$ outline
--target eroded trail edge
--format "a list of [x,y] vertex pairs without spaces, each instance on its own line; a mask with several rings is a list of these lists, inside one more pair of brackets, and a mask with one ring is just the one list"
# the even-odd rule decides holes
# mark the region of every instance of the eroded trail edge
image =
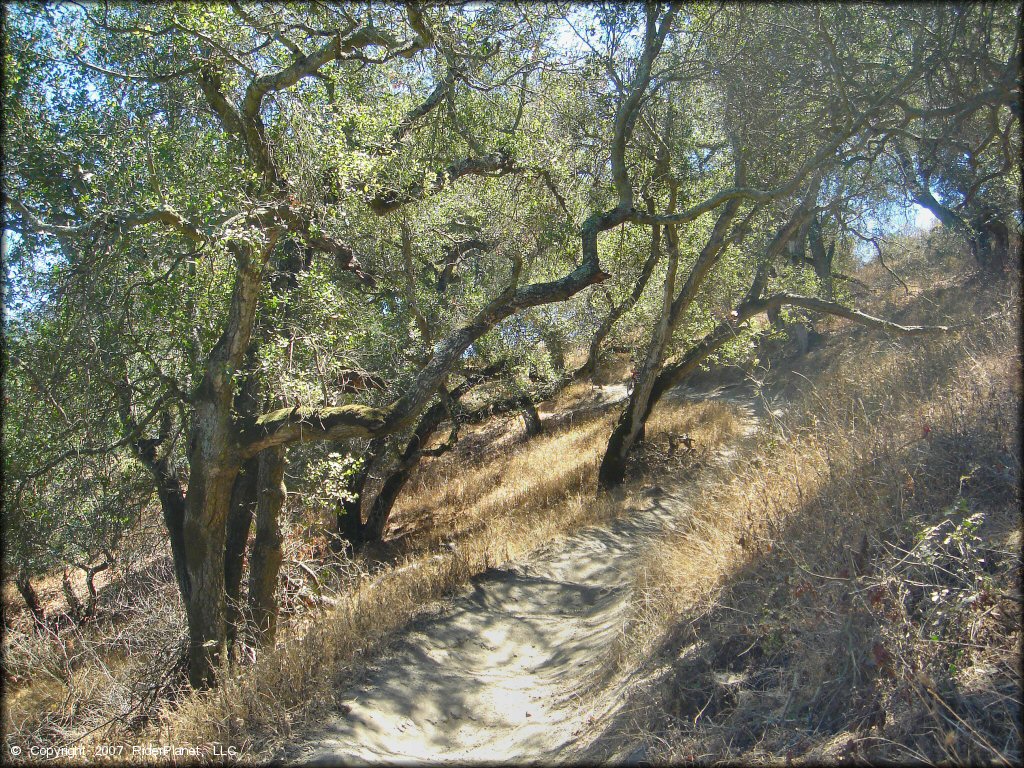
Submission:
[[[344,692],[341,711],[289,752],[290,759],[315,764],[440,761],[550,761],[569,757],[588,720],[605,716],[621,702],[624,680],[618,679],[608,656],[626,620],[637,569],[652,542],[687,519],[694,480],[684,483],[666,477],[641,489],[641,502],[610,524],[591,527],[544,545],[524,562],[477,576],[466,590],[411,626]],[[747,436],[719,450],[712,464],[728,464],[756,430],[758,419],[753,399],[741,393],[712,395],[740,409]],[[690,398],[684,391],[671,394]]]

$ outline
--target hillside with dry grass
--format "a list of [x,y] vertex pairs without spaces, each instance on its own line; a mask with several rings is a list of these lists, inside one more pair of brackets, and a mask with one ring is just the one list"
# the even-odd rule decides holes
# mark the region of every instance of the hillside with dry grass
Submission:
[[[282,599],[287,620],[275,648],[213,692],[188,693],[174,675],[181,629],[169,555],[151,559],[125,577],[101,584],[96,621],[77,626],[70,618],[46,632],[34,631],[30,617],[8,592],[7,615],[16,617],[4,640],[8,691],[4,701],[8,743],[33,746],[119,744],[126,747],[140,743],[233,744],[251,759],[266,759],[300,729],[331,708],[337,692],[394,634],[473,576],[526,555],[538,547],[580,527],[605,522],[622,513],[622,497],[597,499],[594,494],[597,466],[623,386],[602,387],[585,382],[564,389],[554,401],[540,406],[546,432],[527,441],[519,417],[497,417],[466,433],[455,451],[423,462],[395,511],[389,536],[382,546],[354,557],[325,555],[322,530],[329,523],[297,508],[290,533]],[[654,471],[693,465],[738,431],[734,413],[719,403],[669,403],[651,423],[650,440],[639,468]],[[700,450],[669,455],[668,434],[692,434]],[[59,577],[42,586],[41,595],[57,611],[63,603]],[[140,547],[165,548],[156,536],[140,541]]]
[[[470,582],[501,575],[540,548],[558,553],[562,539],[638,517],[665,488],[676,489],[667,510],[671,523],[617,578],[627,590],[608,642],[586,647],[559,686],[591,682],[549,725],[549,733],[572,726],[577,760],[642,759],[653,762],[831,760],[1016,763],[1020,756],[1020,295],[1015,281],[986,283],[922,239],[920,250],[891,265],[906,279],[906,289],[876,263],[858,273],[861,306],[902,322],[952,326],[938,338],[897,339],[836,318],[816,325],[822,339],[804,356],[783,340],[768,339],[746,363],[702,373],[678,396],[660,402],[623,492],[595,496],[597,466],[625,387],[578,382],[540,406],[544,433],[528,439],[518,417],[497,416],[468,431],[453,451],[421,462],[396,508],[384,544],[357,555],[330,555],[322,546],[324,521],[312,510],[294,509],[283,583],[284,624],[275,645],[212,691],[190,692],[174,673],[181,633],[173,571],[158,532],[139,531],[138,552],[100,580],[95,621],[76,624],[68,618],[39,631],[6,591],[4,719],[8,744],[30,747],[121,745],[126,761],[166,761],[167,754],[130,754],[138,744],[230,745],[249,760],[269,760],[300,738],[306,740],[393,644],[444,613]],[[723,388],[740,390],[757,418],[754,435],[743,439],[745,419],[732,401],[709,395]],[[39,590],[49,605],[59,606],[64,589],[57,574]],[[693,448],[680,450],[675,437],[689,435]]]
[[908,321],[949,323],[954,331],[938,340],[899,342],[834,320],[822,328],[825,343],[804,357],[757,369],[752,374],[766,393],[784,403],[763,426],[756,447],[731,471],[702,490],[684,533],[671,537],[653,553],[637,578],[633,611],[618,654],[619,662],[644,678],[593,750],[592,757],[629,754],[655,762],[725,761],[896,762],[1013,765],[1021,759],[1020,286],[980,281],[926,246],[894,266],[907,281],[905,290],[876,264],[860,274],[875,290],[863,298],[879,312]]
[[2,6],[3,114],[0,467],[3,637],[0,760],[110,763],[641,760],[1014,762],[1020,758],[1019,632],[1021,45],[1022,6],[1008,3],[752,3],[603,2],[9,3]]

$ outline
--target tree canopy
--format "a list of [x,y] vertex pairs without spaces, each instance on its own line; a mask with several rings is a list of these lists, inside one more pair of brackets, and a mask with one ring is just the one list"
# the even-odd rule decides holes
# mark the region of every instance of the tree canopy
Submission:
[[[166,523],[189,626],[191,681],[211,685],[234,637],[243,553],[253,524],[248,616],[260,638],[273,635],[285,463],[326,485],[356,530],[363,526],[359,471],[380,460],[404,471],[470,388],[496,376],[517,408],[592,366],[610,338],[631,347],[639,381],[608,446],[601,484],[613,487],[660,394],[705,361],[749,343],[751,316],[790,307],[835,314],[899,332],[922,332],[863,315],[851,307],[841,279],[859,241],[872,240],[864,218],[914,202],[966,239],[981,269],[996,275],[1008,264],[1011,234],[1019,232],[1019,8],[1009,5],[490,4],[370,4],[11,4],[5,8],[5,521],[9,558],[27,575],[63,563],[92,563],[115,546],[143,505],[155,495]],[[581,371],[566,371],[565,350],[590,349]]]

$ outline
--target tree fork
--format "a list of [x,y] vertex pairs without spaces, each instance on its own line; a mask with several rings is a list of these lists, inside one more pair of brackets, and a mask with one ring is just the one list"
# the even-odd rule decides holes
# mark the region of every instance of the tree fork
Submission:
[[361,529],[361,545],[382,540],[393,506],[425,451],[426,446],[442,423],[445,417],[451,414],[452,406],[476,386],[492,378],[504,370],[506,361],[501,361],[480,371],[471,373],[464,382],[450,392],[440,389],[440,399],[423,413],[399,460],[398,466],[387,478],[369,510],[366,523]]
[[264,268],[280,233],[275,230],[259,253],[247,244],[233,241],[229,245],[238,265],[225,328],[209,355],[204,376],[193,396],[192,428],[187,452],[190,472],[183,527],[187,570],[191,591],[186,604],[189,632],[189,681],[195,689],[216,685],[217,668],[226,660],[228,639],[225,582],[225,557],[227,521],[235,480],[244,457],[239,456],[236,427],[232,413],[235,391],[232,374],[240,370],[252,336]]
[[[948,326],[905,326],[858,311],[827,300],[793,294],[779,293],[766,298],[747,299],[675,363],[665,366],[655,381],[647,406],[642,418],[646,422],[656,404],[669,389],[680,384],[699,367],[704,360],[743,330],[740,326],[755,315],[779,309],[783,306],[794,306],[846,318],[868,327],[906,335],[934,334],[948,332]],[[622,483],[623,475],[609,473],[600,478],[600,489],[607,491]],[[616,428],[609,442],[609,450],[605,455],[619,456],[610,452],[615,440],[615,447],[621,446],[625,427],[620,423]],[[624,454],[620,466],[624,468]],[[612,469],[619,468],[612,464]]]
[[[573,379],[578,380],[587,376],[593,377],[597,370],[601,346],[618,320],[632,309],[640,299],[661,256],[660,227],[653,227],[649,254],[642,267],[640,275],[630,295],[619,305],[612,308],[602,321],[590,341],[587,359],[572,375]],[[648,201],[648,210],[653,213],[653,201]]]
[[332,551],[341,552],[345,547],[345,540],[354,550],[362,547],[366,540],[365,528],[362,518],[363,495],[366,481],[386,447],[386,438],[376,438],[371,440],[363,454],[361,466],[349,480],[346,497],[337,502],[337,520],[338,536],[332,539],[331,544]]
[[[644,439],[647,419],[655,401],[652,397],[657,378],[662,371],[665,351],[675,329],[731,241],[727,233],[739,210],[740,200],[732,199],[725,204],[707,240],[674,300],[670,298],[674,282],[674,267],[666,279],[665,294],[661,319],[652,334],[645,360],[639,371],[635,387],[610,437],[599,471],[598,479],[599,489],[608,490],[624,482],[627,459],[634,446]],[[766,278],[766,268],[798,232],[812,213],[820,180],[819,174],[815,174],[805,195],[785,225],[775,234],[757,270],[751,290],[761,292]],[[671,266],[679,261],[677,232],[672,224],[666,230]],[[746,176],[746,160],[738,150],[735,155],[735,181],[738,186],[742,185]],[[745,230],[742,224],[738,229],[740,238]]]

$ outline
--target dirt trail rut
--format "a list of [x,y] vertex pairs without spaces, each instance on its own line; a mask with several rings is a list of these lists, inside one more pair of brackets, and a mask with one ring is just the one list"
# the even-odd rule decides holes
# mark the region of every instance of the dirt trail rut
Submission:
[[[608,652],[622,628],[637,567],[653,539],[685,520],[687,489],[674,486],[667,480],[643,491],[644,505],[608,525],[588,528],[543,546],[527,560],[505,570],[492,570],[474,579],[470,587],[444,605],[438,613],[412,624],[345,694],[343,711],[289,752],[289,759],[316,764],[441,761],[448,762],[545,761],[571,758],[574,743],[590,718],[601,718],[622,701],[622,682],[609,673]],[[744,408],[749,434],[755,430],[756,418],[750,398],[719,396]],[[729,461],[729,448],[721,452],[720,461]]]

